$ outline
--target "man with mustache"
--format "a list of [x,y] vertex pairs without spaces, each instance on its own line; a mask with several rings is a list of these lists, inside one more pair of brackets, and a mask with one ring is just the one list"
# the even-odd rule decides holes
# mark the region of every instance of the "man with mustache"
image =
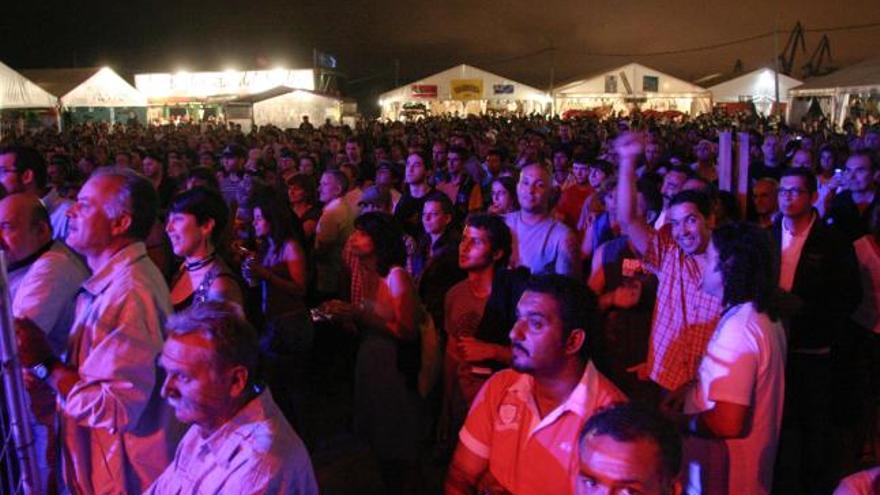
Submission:
[[517,306],[517,319],[510,333],[513,368],[496,373],[480,390],[459,434],[459,441],[445,483],[445,494],[450,495],[473,493],[560,494],[574,494],[574,477],[578,470],[578,433],[586,421],[598,410],[610,404],[625,401],[623,394],[595,368],[590,359],[587,334],[596,332],[598,324],[594,298],[580,281],[557,274],[535,275],[529,280]]
[[620,176],[617,188],[618,217],[623,233],[629,237],[633,249],[641,256],[647,268],[657,275],[659,283],[646,363],[632,368],[642,379],[649,378],[666,391],[672,391],[693,379],[721,313],[721,298],[707,294],[699,289],[707,257],[706,252],[714,220],[709,199],[703,192],[687,190],[675,194],[670,201],[665,225],[655,231],[636,212],[636,181],[635,166],[644,149],[644,136],[628,132],[617,139],[615,147],[620,160]]

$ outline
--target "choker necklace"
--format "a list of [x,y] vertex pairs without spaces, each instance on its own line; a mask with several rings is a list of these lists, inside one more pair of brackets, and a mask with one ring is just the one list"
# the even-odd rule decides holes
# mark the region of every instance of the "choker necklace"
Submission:
[[213,252],[204,258],[191,262],[184,262],[184,266],[185,270],[190,272],[198,270],[204,267],[213,262],[216,257],[216,252]]

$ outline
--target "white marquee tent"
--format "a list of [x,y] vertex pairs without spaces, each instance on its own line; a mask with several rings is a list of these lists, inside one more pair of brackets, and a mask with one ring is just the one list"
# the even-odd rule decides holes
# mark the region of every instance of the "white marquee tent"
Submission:
[[22,71],[24,74],[44,89],[59,96],[62,107],[76,122],[88,119],[111,121],[124,121],[133,116],[137,116],[144,122],[146,114],[147,98],[109,67],[97,68],[46,69]]
[[711,97],[709,92],[704,88],[635,62],[626,65],[594,74],[585,78],[556,87],[554,93],[555,111],[561,115],[570,110],[600,110],[620,112],[628,112],[633,110],[674,111],[690,114],[698,114],[711,110]]
[[880,57],[876,57],[836,71],[828,75],[812,79],[790,91],[791,103],[789,114],[789,122],[798,123],[809,110],[817,105],[824,115],[838,125],[842,125],[846,119],[853,114],[867,112],[877,115],[880,104]]
[[464,115],[494,112],[512,114],[547,113],[550,99],[546,92],[472,66],[462,64],[408,84],[382,94],[379,101],[382,111],[382,117],[395,120],[421,114],[439,115],[444,114],[455,114]]
[[[754,103],[756,110],[763,115],[769,115],[776,97],[776,83],[773,69],[767,68],[761,68],[716,84],[707,88],[712,94],[714,103],[735,103],[750,102]],[[783,74],[778,74],[780,103],[789,103],[789,90],[803,83],[798,80]]]
[[57,98],[20,74],[4,64],[0,62],[0,109],[22,109],[45,108],[55,108],[57,104]]
[[302,116],[308,116],[310,123],[316,126],[323,124],[328,118],[333,124],[340,124],[342,116],[342,99],[306,90],[281,86],[263,92],[234,99],[225,103],[226,116],[227,120],[240,124],[246,133],[252,125],[262,126],[273,125],[283,129],[290,128],[298,128],[302,121]]

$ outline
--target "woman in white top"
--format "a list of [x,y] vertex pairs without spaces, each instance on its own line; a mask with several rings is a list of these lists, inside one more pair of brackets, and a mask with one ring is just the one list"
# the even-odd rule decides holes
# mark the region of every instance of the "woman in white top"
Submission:
[[770,493],[781,422],[784,392],[786,343],[784,330],[779,320],[775,304],[775,289],[770,242],[766,232],[753,224],[733,223],[714,230],[708,251],[707,267],[703,274],[702,290],[722,298],[725,310],[708,345],[695,380],[670,395],[662,405],[664,411],[673,416],[686,434],[684,483],[688,494],[743,494],[758,495]]

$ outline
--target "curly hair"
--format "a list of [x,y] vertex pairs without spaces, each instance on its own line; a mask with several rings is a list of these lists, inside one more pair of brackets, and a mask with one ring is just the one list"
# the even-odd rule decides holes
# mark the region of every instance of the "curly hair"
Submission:
[[774,276],[775,270],[775,260],[768,232],[755,225],[744,222],[733,222],[715,229],[712,234],[712,242],[718,254],[718,268],[721,272],[723,288],[723,305],[728,306],[752,302],[758,311],[766,314],[775,321],[779,316],[776,298],[777,292]]

